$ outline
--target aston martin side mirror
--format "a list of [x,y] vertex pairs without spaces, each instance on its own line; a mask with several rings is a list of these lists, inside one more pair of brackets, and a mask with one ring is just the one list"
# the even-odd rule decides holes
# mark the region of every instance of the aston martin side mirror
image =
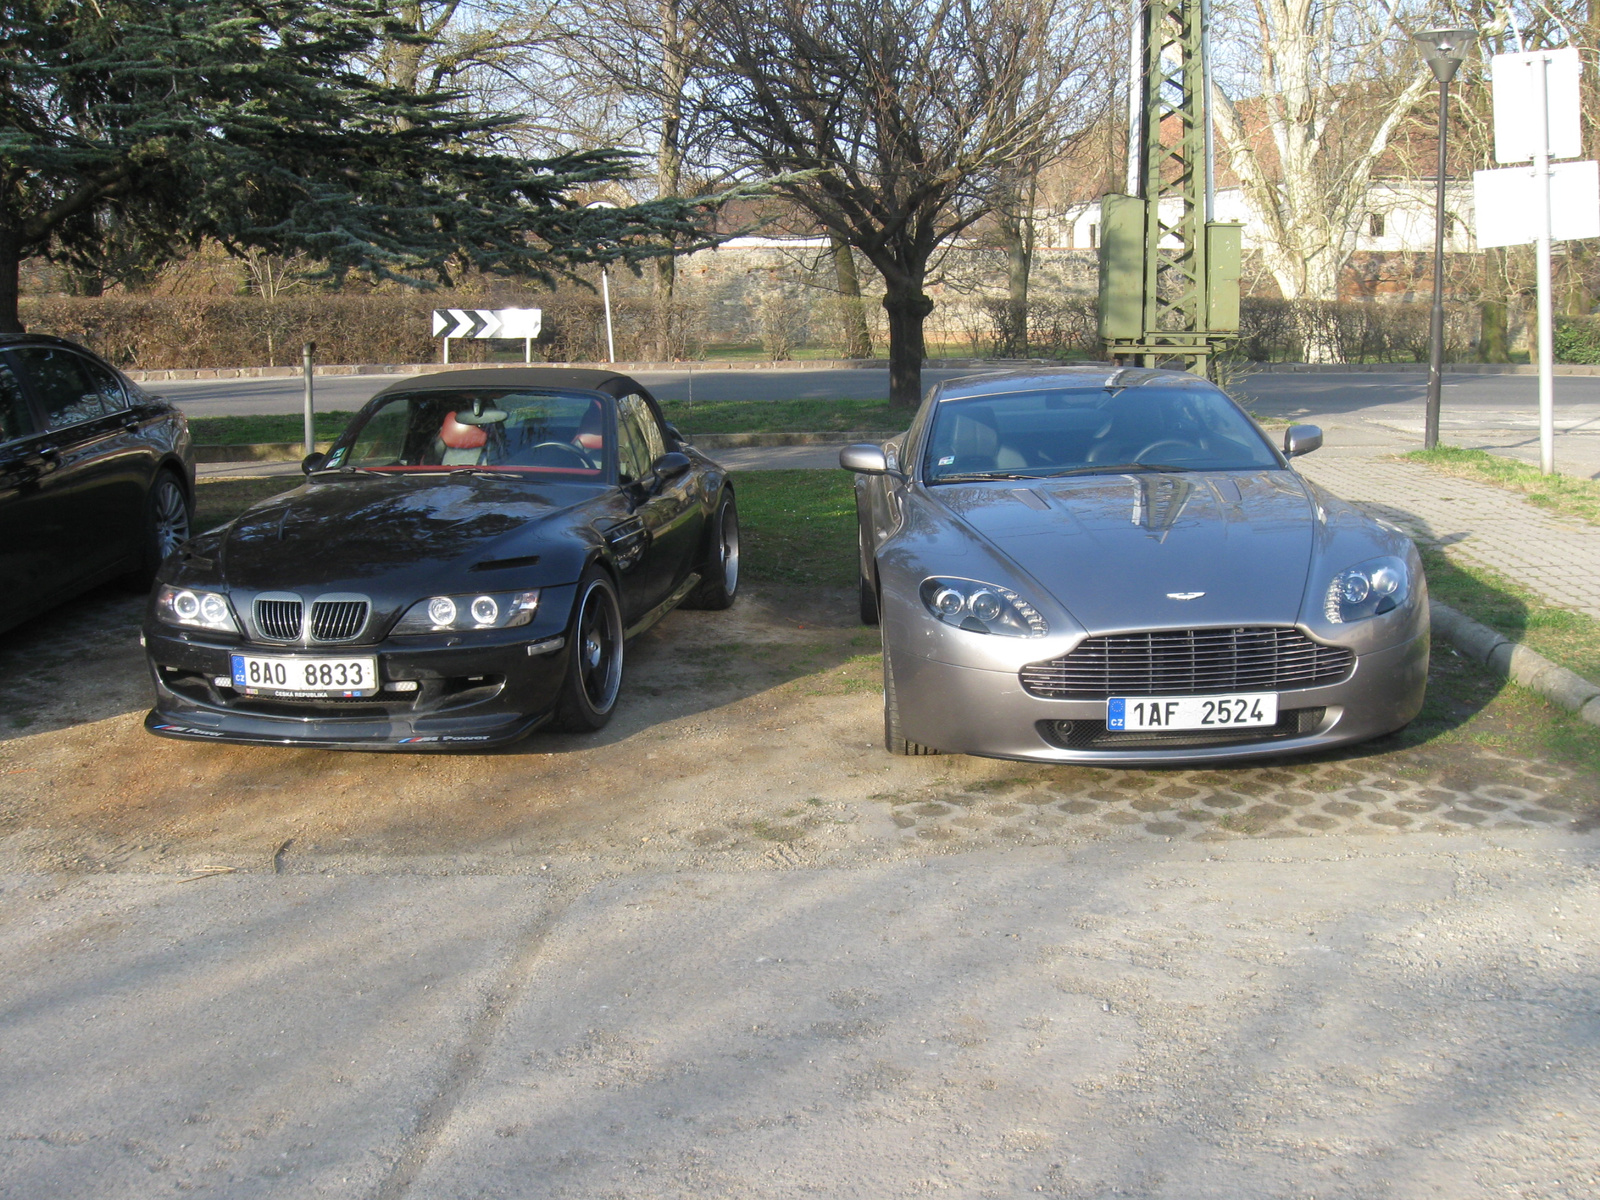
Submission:
[[840,451],[839,460],[841,468],[860,474],[869,475],[881,475],[890,473],[886,456],[881,446],[870,443],[848,445]]
[[1292,458],[1307,454],[1320,448],[1323,443],[1323,433],[1319,427],[1311,425],[1290,425],[1284,434],[1283,451],[1286,457]]
[[301,470],[308,475],[319,469],[325,462],[327,456],[320,452],[315,452],[305,456],[301,462]]

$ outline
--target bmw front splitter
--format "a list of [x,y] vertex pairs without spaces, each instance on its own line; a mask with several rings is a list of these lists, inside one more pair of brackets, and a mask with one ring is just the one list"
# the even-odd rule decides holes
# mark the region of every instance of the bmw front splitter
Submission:
[[287,730],[283,719],[254,720],[231,714],[220,723],[211,723],[212,713],[170,715],[153,709],[144,720],[145,730],[160,737],[191,741],[311,749],[409,752],[490,750],[520,741],[550,720],[549,714],[483,731],[407,731],[391,722],[339,723],[344,728],[329,728],[332,722],[307,721],[303,730]]

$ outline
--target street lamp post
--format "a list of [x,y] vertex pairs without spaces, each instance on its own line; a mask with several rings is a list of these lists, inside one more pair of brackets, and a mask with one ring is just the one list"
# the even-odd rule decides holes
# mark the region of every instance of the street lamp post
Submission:
[[1432,450],[1438,443],[1441,401],[1444,318],[1443,308],[1446,159],[1449,85],[1465,57],[1474,35],[1470,29],[1429,29],[1413,36],[1439,85],[1433,285],[1430,327],[1430,364],[1425,419],[1424,448]]

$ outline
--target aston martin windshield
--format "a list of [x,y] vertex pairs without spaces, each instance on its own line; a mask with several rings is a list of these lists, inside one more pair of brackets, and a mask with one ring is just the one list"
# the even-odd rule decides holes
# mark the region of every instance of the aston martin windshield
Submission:
[[923,478],[929,483],[1153,470],[1184,471],[1276,468],[1280,461],[1252,423],[1219,392],[1199,387],[1169,388],[1113,388],[1030,390],[942,401],[934,409]]
[[577,480],[607,478],[609,449],[606,413],[602,400],[592,394],[525,389],[447,390],[398,393],[359,417],[338,441],[324,467],[329,470],[433,473],[455,471],[547,475]]

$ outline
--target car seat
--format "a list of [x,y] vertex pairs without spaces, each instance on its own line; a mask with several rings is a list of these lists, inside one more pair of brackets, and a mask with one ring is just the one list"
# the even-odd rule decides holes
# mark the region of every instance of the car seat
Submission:
[[982,471],[1025,467],[1028,463],[1018,451],[1001,443],[993,409],[987,405],[962,404],[954,411],[950,450],[954,461],[948,465],[954,471]]
[[479,465],[482,459],[483,450],[487,442],[487,432],[484,427],[467,425],[459,421],[455,412],[450,412],[440,426],[439,439],[443,449],[440,460],[441,465]]

